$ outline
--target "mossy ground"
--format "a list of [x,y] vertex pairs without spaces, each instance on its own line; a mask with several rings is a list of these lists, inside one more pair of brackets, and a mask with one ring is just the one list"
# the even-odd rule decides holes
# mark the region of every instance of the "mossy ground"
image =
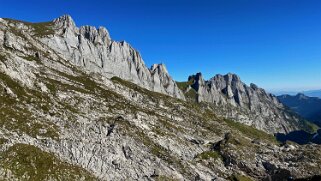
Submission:
[[[14,93],[16,97],[13,97],[4,92],[0,92],[0,99],[1,103],[0,108],[0,126],[8,130],[11,130],[21,134],[25,133],[33,137],[39,136],[48,137],[54,139],[59,139],[59,135],[57,126],[47,121],[43,120],[39,121],[27,108],[22,106],[24,102],[28,104],[36,104],[36,107],[43,110],[43,109],[47,110],[49,109],[48,104],[46,101],[47,98],[40,93],[36,91],[21,86],[18,82],[14,80],[4,73],[0,73],[0,76],[3,83]],[[2,86],[1,89],[5,89]]]
[[76,180],[80,179],[91,180],[95,180],[97,179],[87,171],[79,167],[71,165],[56,158],[54,154],[43,151],[35,146],[23,144],[15,144],[7,150],[0,155],[0,165],[3,169],[7,169],[11,170],[16,177],[23,180],[32,180],[37,181],[54,179],[57,180]]
[[156,176],[155,181],[177,181],[179,180],[169,176],[164,176],[162,175],[157,177]]
[[184,91],[190,86],[193,84],[193,80],[189,80],[191,81],[183,82],[176,82],[178,87],[183,91]]
[[187,100],[194,102],[197,102],[197,97],[198,95],[196,90],[191,87],[191,89],[187,91],[188,88],[193,84],[194,80],[192,79],[186,82],[176,82],[179,88],[179,89],[183,91],[185,96]]
[[319,126],[315,124],[310,122],[311,121],[304,121],[304,123],[306,127],[306,131],[310,133],[315,133],[321,128]]
[[206,151],[204,152],[203,152],[196,156],[196,158],[198,158],[202,160],[207,160],[212,159],[216,160],[218,159],[222,159],[221,155],[216,151]]
[[252,179],[246,176],[237,174],[232,175],[230,178],[229,176],[229,180],[234,181],[254,181]]
[[[54,34],[53,25],[54,25],[53,22],[49,22],[33,23],[22,21],[12,19],[8,18],[3,18],[10,23],[14,24],[21,23],[26,25],[32,28],[33,30],[34,36],[38,37],[42,37],[47,36],[53,34]],[[24,37],[20,30],[15,29],[17,28],[12,27],[10,31],[17,35],[21,37]]]
[[35,36],[41,37],[46,36],[53,34],[54,34],[54,31],[52,27],[53,27],[53,22],[43,22],[41,23],[32,23],[28,24],[34,29]]
[[2,54],[0,54],[0,61],[4,62],[6,60],[6,56]]
[[227,119],[224,119],[224,122],[233,130],[237,130],[241,132],[244,135],[248,136],[249,138],[262,140],[277,144],[278,143],[275,137],[274,136],[267,133],[263,131],[257,129],[251,126],[244,125],[244,124]]

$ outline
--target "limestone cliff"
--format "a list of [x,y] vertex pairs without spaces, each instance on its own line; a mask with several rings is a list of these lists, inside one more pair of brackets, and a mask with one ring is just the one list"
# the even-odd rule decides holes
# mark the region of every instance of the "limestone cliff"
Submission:
[[217,75],[207,81],[204,80],[201,73],[198,73],[189,77],[188,81],[189,87],[185,88],[185,93],[191,89],[195,90],[197,94],[195,95],[197,102],[207,102],[221,109],[217,109],[217,113],[225,117],[230,118],[242,123],[253,126],[257,128],[271,133],[284,132],[301,129],[303,124],[304,120],[286,109],[284,105],[278,101],[277,97],[265,91],[264,89],[260,88],[254,84],[247,85],[242,82],[239,76],[233,74],[221,75]]
[[[184,100],[184,96],[181,91],[177,86],[175,81],[171,77],[165,69],[158,69],[156,75],[154,69],[148,69],[145,64],[140,54],[126,42],[117,42],[112,40],[107,29],[103,27],[95,28],[97,27],[88,26],[76,27],[75,23],[70,16],[65,15],[56,19],[51,22],[38,24],[34,27],[26,26],[29,23],[17,22],[11,25],[23,31],[24,36],[30,37],[29,41],[38,42],[39,46],[45,46],[59,56],[75,65],[82,67],[88,72],[99,73],[108,78],[115,76],[130,81],[150,90],[170,95]],[[24,42],[20,37],[4,30],[5,35],[1,37],[5,42],[8,47],[20,50],[29,45],[28,42]],[[2,20],[2,23],[7,26],[10,24],[10,20]],[[43,34],[37,34],[39,30]]]

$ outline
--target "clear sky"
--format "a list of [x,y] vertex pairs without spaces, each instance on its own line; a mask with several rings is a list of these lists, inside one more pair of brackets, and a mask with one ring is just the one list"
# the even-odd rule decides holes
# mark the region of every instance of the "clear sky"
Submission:
[[7,17],[34,22],[50,20],[64,14],[70,14],[78,25],[106,26],[114,40],[125,40],[141,52],[146,64],[149,66],[154,63],[165,63],[172,76],[179,81],[185,81],[189,75],[200,71],[207,79],[219,73],[224,74],[230,72],[240,75],[241,79],[247,83],[253,82],[268,90],[301,90],[321,88],[321,0],[94,0],[88,1],[74,0],[0,0],[0,17]]

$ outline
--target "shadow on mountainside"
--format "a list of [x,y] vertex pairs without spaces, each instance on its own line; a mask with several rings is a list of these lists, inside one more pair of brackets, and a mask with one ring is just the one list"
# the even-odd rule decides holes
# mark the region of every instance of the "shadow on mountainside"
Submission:
[[297,143],[301,145],[314,143],[317,144],[321,144],[321,130],[320,128],[317,132],[317,133],[312,134],[302,130],[297,131],[293,131],[287,134],[279,133],[275,134],[276,139],[281,142],[291,141]]
[[293,180],[295,181],[320,181],[321,179],[321,175],[316,175],[308,178],[298,179]]

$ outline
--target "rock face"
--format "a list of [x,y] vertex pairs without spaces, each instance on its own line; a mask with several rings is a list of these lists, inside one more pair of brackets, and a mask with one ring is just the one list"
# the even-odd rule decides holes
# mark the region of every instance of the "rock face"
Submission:
[[[211,100],[207,103],[197,104],[181,100],[184,98],[178,87],[186,84],[176,84],[169,75],[164,65],[160,64],[153,65],[150,70],[146,68],[139,54],[126,43],[115,42],[111,40],[106,29],[86,26],[78,28],[69,16],[63,16],[53,22],[41,23],[30,23],[8,19],[0,19],[0,176],[0,180],[157,180],[236,180],[240,179],[265,180],[287,180],[291,177],[298,179],[321,175],[321,145],[279,144],[272,135],[254,128],[228,119],[224,119],[215,113],[229,112],[233,116],[257,111],[265,99],[272,100],[264,91],[254,86],[241,88],[242,84],[237,76],[219,77],[211,82],[203,80],[200,75],[191,77],[187,87],[191,93],[185,96],[199,95],[199,101]],[[250,91],[253,99],[249,100],[241,90]],[[273,128],[278,128],[278,122],[274,122]],[[221,106],[215,107],[216,102]]]
[[[260,88],[254,84],[248,86],[242,82],[240,78],[236,74],[217,75],[207,81],[204,80],[201,73],[196,73],[198,74],[190,76],[188,80],[190,88],[196,91],[196,96],[197,102],[207,102],[221,108],[216,112],[228,118],[234,119],[242,123],[253,126],[257,128],[271,133],[286,132],[299,129],[303,120],[285,109],[283,104],[278,101],[277,97],[271,94],[267,93],[264,89]],[[185,91],[190,91],[188,87]]]
[[110,78],[116,76],[132,82],[150,90],[170,95],[184,100],[184,96],[176,84],[167,71],[164,65],[154,65],[150,70],[146,67],[142,58],[138,51],[134,49],[126,42],[117,42],[112,40],[106,28],[102,27],[97,28],[90,26],[83,26],[78,29],[70,16],[66,15],[53,20],[55,32],[54,36],[43,37],[40,41],[50,47],[55,51],[74,64],[85,68],[91,72],[98,72]]

